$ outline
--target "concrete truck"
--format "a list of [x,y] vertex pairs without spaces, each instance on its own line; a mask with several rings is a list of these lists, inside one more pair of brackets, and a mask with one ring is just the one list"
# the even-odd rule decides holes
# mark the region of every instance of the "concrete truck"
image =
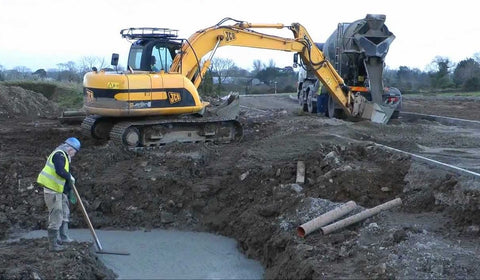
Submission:
[[[401,107],[402,98],[401,93],[397,88],[385,87],[383,80],[384,61],[390,46],[395,37],[388,29],[385,23],[386,15],[368,14],[365,18],[349,23],[339,23],[337,28],[324,43],[316,43],[317,47],[322,50],[327,60],[331,63],[350,89],[354,94],[363,96],[368,100],[378,104],[387,104],[392,105],[391,118],[398,118]],[[344,118],[343,110],[327,92],[315,76],[312,67],[304,62],[299,69],[298,79],[297,96],[299,104],[303,110],[312,113],[324,114],[331,118]]]

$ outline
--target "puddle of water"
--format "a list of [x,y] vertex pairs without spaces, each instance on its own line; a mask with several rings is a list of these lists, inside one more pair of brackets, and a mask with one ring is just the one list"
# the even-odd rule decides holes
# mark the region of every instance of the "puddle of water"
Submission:
[[[259,262],[249,259],[238,251],[236,240],[226,237],[207,233],[160,230],[153,230],[148,232],[140,231],[115,231],[97,230],[96,232],[104,251],[116,251],[131,253],[127,256],[104,254],[97,254],[100,260],[117,274],[119,279],[262,279],[264,270]],[[76,240],[93,242],[93,237],[88,229],[70,229],[70,236]],[[20,237],[24,238],[37,238],[46,236],[46,231],[33,231]]]

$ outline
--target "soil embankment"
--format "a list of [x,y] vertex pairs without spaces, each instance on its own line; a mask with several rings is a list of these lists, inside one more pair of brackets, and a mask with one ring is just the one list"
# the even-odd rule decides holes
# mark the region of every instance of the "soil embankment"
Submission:
[[[141,154],[125,152],[109,143],[100,143],[80,136],[79,127],[65,125],[39,117],[33,120],[15,112],[10,118],[0,117],[0,184],[2,188],[0,220],[3,239],[16,232],[46,228],[46,214],[41,190],[33,183],[47,155],[68,136],[79,136],[83,144],[82,151],[74,158],[73,167],[78,187],[94,225],[102,229],[176,229],[212,232],[235,238],[246,255],[261,261],[266,270],[265,278],[480,278],[478,245],[480,219],[473,214],[478,210],[479,184],[476,180],[413,161],[410,157],[381,149],[368,141],[373,141],[419,151],[426,146],[449,148],[473,148],[478,142],[476,135],[460,132],[453,135],[444,127],[425,121],[414,123],[397,120],[386,126],[362,122],[355,123],[305,115],[286,97],[243,98],[241,121],[246,132],[242,142],[223,145],[201,144],[170,144],[159,150]],[[49,253],[46,249],[46,238],[1,245],[0,274],[8,278],[30,277],[60,278],[111,278],[111,274],[88,249],[89,244],[77,243],[64,253]],[[403,205],[323,237],[318,231],[301,239],[296,233],[297,226],[349,200],[355,201],[362,209],[372,207],[397,197],[403,198]],[[306,166],[306,183],[296,184],[297,161],[303,161]],[[87,228],[78,209],[73,213],[72,228]],[[43,265],[43,261],[52,263],[58,267],[66,267],[59,276]],[[0,95],[11,89],[0,88]],[[66,262],[75,259],[74,267]]]

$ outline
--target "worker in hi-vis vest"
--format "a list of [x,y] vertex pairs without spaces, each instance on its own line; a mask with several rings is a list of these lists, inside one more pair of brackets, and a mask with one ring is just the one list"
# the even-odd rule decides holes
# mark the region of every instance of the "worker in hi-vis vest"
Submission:
[[317,80],[315,84],[315,86],[318,90],[317,91],[317,114],[324,116],[327,110],[328,96],[328,91],[323,89],[323,84]]
[[76,204],[76,198],[72,187],[75,183],[75,179],[70,171],[70,166],[71,160],[80,149],[80,141],[74,137],[70,137],[63,143],[56,148],[48,157],[44,167],[38,176],[37,181],[44,189],[44,198],[48,211],[48,239],[50,251],[61,251],[65,248],[61,245],[74,241],[68,235],[68,226],[70,213],[69,204],[69,200],[72,204]]

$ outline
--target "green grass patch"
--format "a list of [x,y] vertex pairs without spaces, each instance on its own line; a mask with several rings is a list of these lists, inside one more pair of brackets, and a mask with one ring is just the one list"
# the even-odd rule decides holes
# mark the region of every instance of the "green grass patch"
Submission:
[[405,94],[403,95],[412,97],[431,96],[450,97],[460,96],[461,97],[480,97],[480,92],[465,92],[456,91],[452,92],[416,92]]
[[467,92],[455,93],[455,96],[465,96],[480,97],[480,91],[478,92]]

